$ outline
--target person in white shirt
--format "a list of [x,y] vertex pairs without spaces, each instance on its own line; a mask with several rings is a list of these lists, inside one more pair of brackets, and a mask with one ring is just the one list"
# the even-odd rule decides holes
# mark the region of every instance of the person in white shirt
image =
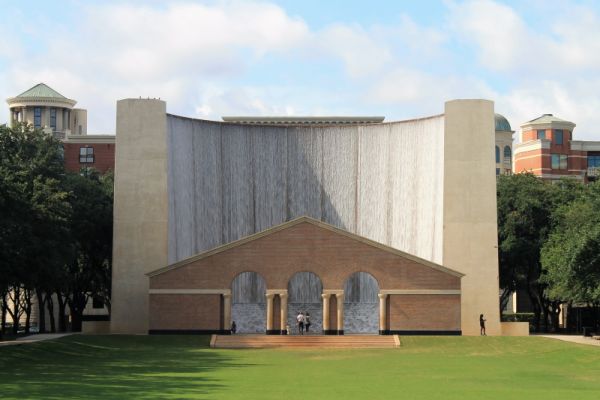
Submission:
[[302,312],[300,312],[297,317],[297,321],[299,333],[301,335],[303,335],[304,329],[304,316]]

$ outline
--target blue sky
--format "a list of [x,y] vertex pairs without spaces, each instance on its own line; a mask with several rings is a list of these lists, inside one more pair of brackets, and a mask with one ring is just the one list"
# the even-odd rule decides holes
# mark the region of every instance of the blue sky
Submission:
[[[414,118],[443,112],[444,101],[456,98],[487,98],[495,101],[496,111],[505,115],[517,131],[520,124],[547,112],[577,123],[575,138],[600,141],[600,75],[600,1],[536,1],[449,0],[441,1],[318,1],[314,0],[256,1],[36,1],[24,3],[0,0],[0,95],[9,98],[42,81],[78,102],[78,106],[88,109],[89,133],[114,133],[116,100],[128,97],[159,97],[167,101],[168,112],[200,118],[217,119],[224,115],[384,115],[387,120]],[[0,122],[8,119],[8,111],[3,107]]]

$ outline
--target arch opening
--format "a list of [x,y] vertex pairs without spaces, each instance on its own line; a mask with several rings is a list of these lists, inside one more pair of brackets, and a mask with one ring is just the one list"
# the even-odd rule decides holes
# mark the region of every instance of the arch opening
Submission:
[[231,287],[232,291],[231,318],[236,324],[238,333],[264,333],[266,328],[266,283],[263,277],[259,274],[255,272],[242,272],[233,279]]
[[356,272],[349,277],[345,282],[344,289],[344,333],[367,334],[377,334],[379,331],[379,286],[377,281],[370,273],[364,272]]
[[287,322],[290,328],[290,334],[298,334],[298,327],[296,317],[301,312],[309,314],[311,324],[309,333],[313,334],[315,333],[320,334],[322,331],[322,296],[323,286],[320,278],[316,274],[306,271],[295,273],[290,279],[288,283],[288,309]]

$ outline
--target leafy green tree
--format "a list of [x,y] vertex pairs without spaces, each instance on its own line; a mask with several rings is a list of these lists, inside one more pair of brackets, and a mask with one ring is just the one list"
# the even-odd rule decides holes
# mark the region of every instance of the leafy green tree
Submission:
[[71,312],[73,330],[77,331],[81,329],[81,318],[86,305],[91,297],[101,297],[105,304],[110,304],[110,289],[112,249],[112,231],[113,177],[112,173],[101,175],[93,170],[87,170],[81,174],[67,174],[64,183],[64,187],[69,193],[69,200],[72,211],[69,227],[71,233],[70,240],[72,258],[67,263],[63,272],[65,278],[62,290]]
[[[540,280],[548,286],[547,296],[556,301],[571,303],[586,304],[595,308],[596,324],[598,323],[598,309],[600,305],[600,182],[586,186],[586,190],[575,199],[558,207],[555,213],[555,225],[548,240],[544,245],[541,252],[544,273]],[[558,325],[557,320],[552,323]]]
[[26,125],[19,125],[14,128],[0,127],[0,205],[0,276],[3,276],[0,292],[4,291],[12,295],[15,300],[12,308],[2,307],[13,317],[13,333],[19,330],[19,318],[24,310],[30,316],[32,294],[40,282],[52,275],[43,272],[47,269],[55,269],[64,262],[64,254],[61,250],[62,240],[66,233],[66,225],[70,212],[70,206],[67,201],[67,193],[61,189],[61,181],[64,175],[64,169],[60,142],[51,137]]

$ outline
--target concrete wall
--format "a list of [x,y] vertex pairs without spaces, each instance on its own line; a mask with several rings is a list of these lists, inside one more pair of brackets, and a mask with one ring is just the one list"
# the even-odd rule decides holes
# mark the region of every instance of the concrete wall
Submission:
[[489,335],[501,335],[500,325],[499,306],[496,190],[494,145],[495,141],[494,111],[493,102],[485,100],[454,100],[446,103],[445,111],[444,174],[444,197],[443,224],[444,228],[443,265],[465,274],[462,280],[462,303],[461,307],[462,331],[464,335],[479,335],[479,315],[484,314],[487,320],[487,330]]
[[114,209],[112,298],[111,331],[115,333],[146,333],[148,329],[148,281],[144,274],[167,264],[167,219],[168,215],[167,194],[166,103],[162,101],[126,99],[117,102]]
[[[529,322],[501,322],[501,330],[503,336],[529,336]],[[487,324],[486,326],[486,332],[487,330]]]

